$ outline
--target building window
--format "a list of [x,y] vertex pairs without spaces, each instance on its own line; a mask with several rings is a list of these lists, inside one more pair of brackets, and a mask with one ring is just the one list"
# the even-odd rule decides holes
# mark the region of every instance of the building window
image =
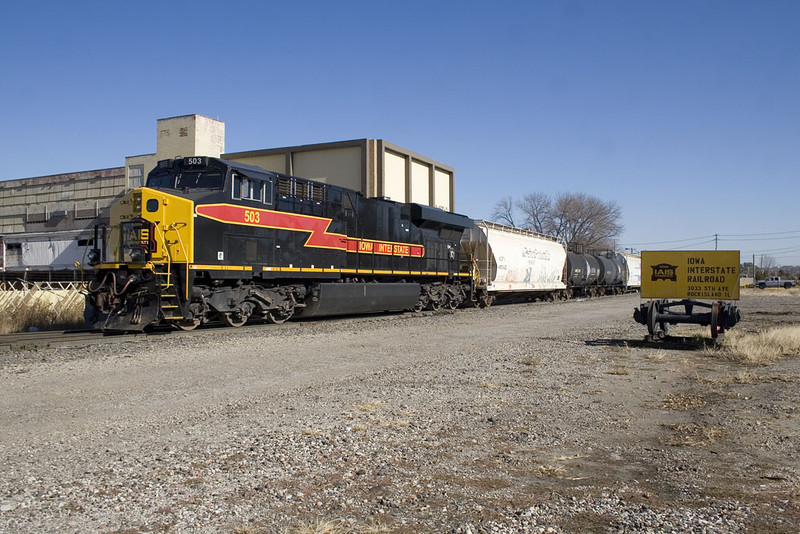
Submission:
[[129,167],[129,188],[133,189],[136,188],[143,187],[144,183],[144,165],[133,165]]

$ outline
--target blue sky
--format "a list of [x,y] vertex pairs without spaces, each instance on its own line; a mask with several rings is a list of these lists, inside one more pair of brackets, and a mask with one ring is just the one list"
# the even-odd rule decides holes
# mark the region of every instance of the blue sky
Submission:
[[156,119],[197,112],[226,122],[226,150],[233,151],[361,138],[382,138],[456,168],[456,210],[476,218],[487,218],[498,198],[535,192],[582,192],[619,203],[624,215],[620,249],[713,248],[716,233],[719,249],[740,249],[743,262],[764,253],[784,264],[800,264],[800,97],[800,1],[614,1],[404,2],[344,1],[228,2],[137,1],[3,2],[0,65],[0,180],[119,166],[126,156],[154,152]]

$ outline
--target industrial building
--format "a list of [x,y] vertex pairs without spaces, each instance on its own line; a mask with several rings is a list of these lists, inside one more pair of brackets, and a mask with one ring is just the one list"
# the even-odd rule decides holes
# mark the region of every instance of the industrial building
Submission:
[[156,153],[126,157],[122,167],[0,181],[0,276],[3,280],[23,277],[30,280],[73,279],[80,274],[74,268],[75,262],[85,263],[84,255],[92,237],[92,227],[108,223],[108,207],[130,189],[143,186],[147,175],[159,160],[192,156],[212,156],[257,166],[273,171],[316,180],[357,190],[367,196],[381,196],[400,202],[414,202],[454,211],[454,169],[445,164],[380,139],[361,139],[287,147],[225,153],[225,123],[202,115],[186,115],[157,120]]

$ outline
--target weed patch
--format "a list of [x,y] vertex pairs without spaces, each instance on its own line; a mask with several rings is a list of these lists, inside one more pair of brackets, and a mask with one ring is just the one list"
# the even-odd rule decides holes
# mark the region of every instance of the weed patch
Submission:
[[727,333],[719,350],[707,349],[707,353],[715,357],[750,365],[765,365],[787,356],[797,356],[800,352],[800,326],[788,326],[786,327],[779,327],[753,334],[734,331]]

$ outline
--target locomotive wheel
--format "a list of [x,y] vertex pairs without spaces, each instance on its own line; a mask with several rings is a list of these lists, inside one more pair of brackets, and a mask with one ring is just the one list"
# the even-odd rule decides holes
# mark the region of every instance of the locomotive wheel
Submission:
[[220,314],[224,322],[229,326],[238,328],[244,325],[249,317],[238,312],[232,312],[230,313]]
[[447,299],[446,306],[448,309],[453,310],[457,309],[460,303],[460,301],[451,297]]
[[431,300],[430,305],[430,309],[434,311],[438,311],[442,309],[442,302],[439,300]]
[[285,323],[292,315],[291,313],[284,313],[277,310],[269,310],[266,316],[269,322],[277,325]]
[[185,319],[174,323],[177,328],[184,331],[190,331],[194,329],[202,323],[200,317],[192,319]]

